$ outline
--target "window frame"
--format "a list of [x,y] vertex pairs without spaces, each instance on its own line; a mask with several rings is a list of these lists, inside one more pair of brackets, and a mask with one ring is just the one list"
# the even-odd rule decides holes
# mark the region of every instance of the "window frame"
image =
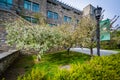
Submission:
[[64,17],[64,22],[71,22],[71,17],[65,16]]
[[9,9],[10,8],[11,8],[13,4],[13,0],[0,0],[0,7],[1,5],[4,9],[4,7]]
[[58,20],[59,16],[59,14],[55,12],[48,10],[47,13],[47,18],[50,19]]
[[31,10],[31,1],[25,0],[24,1],[24,8],[28,10]]
[[40,12],[40,5],[38,3],[34,3],[33,1],[32,6],[32,11],[36,12]]
[[57,24],[48,23],[49,26],[52,27],[57,26]]
[[35,18],[28,16],[24,16],[25,20],[26,20],[32,23],[38,23],[38,19],[36,18]]
[[53,15],[52,11],[49,11],[48,9],[47,14],[47,18],[52,19],[53,19]]
[[40,12],[40,4],[27,0],[24,0],[24,9],[29,10],[33,12]]

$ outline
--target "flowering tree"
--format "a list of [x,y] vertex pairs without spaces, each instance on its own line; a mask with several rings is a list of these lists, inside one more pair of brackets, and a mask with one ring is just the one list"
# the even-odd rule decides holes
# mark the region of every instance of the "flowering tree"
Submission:
[[7,42],[12,45],[15,44],[17,45],[15,46],[19,49],[24,49],[28,50],[32,49],[39,53],[38,55],[37,53],[38,59],[39,60],[41,59],[41,55],[51,48],[59,45],[59,44],[62,40],[62,35],[56,28],[52,28],[45,26],[41,26],[37,25],[33,26],[25,25],[24,22],[19,20],[20,21],[15,21],[15,22],[11,24],[11,23],[7,25],[7,34],[8,32],[7,39],[8,41]]
[[76,27],[72,26],[69,24],[65,24],[60,27],[59,27],[61,32],[64,34],[64,38],[62,42],[62,43],[67,49],[69,55],[70,48],[75,46],[88,47],[90,48],[91,52],[91,57],[93,54],[93,50],[92,50],[94,43],[95,33],[96,29],[95,25],[96,27],[96,23],[94,19],[93,21],[92,19],[87,17],[83,17],[80,22]]
[[69,24],[65,24],[63,25],[58,27],[58,29],[63,35],[63,39],[61,43],[62,47],[63,46],[66,50],[67,48],[68,56],[70,52],[70,48],[71,48],[76,45],[76,44],[78,40],[78,36],[79,38],[78,33],[76,28],[75,30],[75,27]]
[[79,36],[78,40],[80,41],[78,41],[81,46],[82,44],[82,46],[90,48],[91,53],[91,57],[93,54],[93,50],[92,49],[95,42],[94,43],[95,38],[96,34],[95,36],[96,32],[96,24],[95,20],[90,19],[92,18],[87,17],[83,17],[80,22],[76,28],[79,35],[77,36]]

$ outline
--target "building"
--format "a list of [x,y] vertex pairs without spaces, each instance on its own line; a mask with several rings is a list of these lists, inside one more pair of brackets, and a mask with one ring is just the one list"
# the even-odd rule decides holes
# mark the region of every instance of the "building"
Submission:
[[36,14],[37,12],[37,14],[41,13],[46,19],[47,23],[51,26],[58,25],[65,23],[69,23],[74,25],[78,23],[79,22],[81,17],[84,15],[92,15],[93,17],[94,13],[93,14],[94,7],[91,5],[89,5],[84,8],[83,11],[78,10],[72,7],[61,2],[57,0],[0,0],[0,8],[13,11],[14,13],[18,14],[18,15],[23,17],[27,20],[34,23],[38,20],[35,17],[34,19],[34,14]]
[[0,0],[0,48],[6,40],[5,35],[6,37],[6,31],[5,33],[4,25],[1,24],[7,21],[11,21],[11,22],[17,18],[21,18],[21,17],[25,19],[30,22],[35,23],[36,23],[38,19],[34,17],[34,14],[41,14],[45,17],[47,24],[49,24],[51,26],[55,26],[60,25],[66,23],[68,23],[74,26],[79,22],[82,16],[91,16],[91,14],[94,18],[94,7],[91,5],[86,6],[83,10],[83,11],[78,10],[57,0]]

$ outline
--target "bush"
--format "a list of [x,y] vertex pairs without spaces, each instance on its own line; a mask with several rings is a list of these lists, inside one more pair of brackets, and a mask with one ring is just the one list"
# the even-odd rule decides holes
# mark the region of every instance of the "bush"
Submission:
[[[62,74],[66,72],[62,71],[62,73],[61,71],[60,78],[63,77],[65,78],[61,80],[120,80],[120,60],[119,56],[120,58],[120,54],[116,54],[118,55],[114,55],[107,57],[109,56],[100,57],[96,57],[92,59],[89,63],[81,65],[82,64],[73,65],[72,71],[70,72],[66,71],[69,73],[66,74]],[[66,76],[68,77],[65,77]]]
[[55,72],[51,73],[54,75],[50,75],[49,70],[48,72],[42,71],[38,68],[33,69],[31,72],[22,77],[19,77],[18,80],[120,80],[120,54],[117,54],[109,56],[95,57],[89,62],[82,64],[79,63],[74,65],[71,65],[71,69],[69,70],[59,70],[59,69],[54,73]]
[[[120,44],[115,43],[117,42],[113,40],[109,41],[107,41],[101,42],[101,48],[104,49],[111,49],[109,50],[114,49],[120,49],[119,45],[120,45]],[[111,44],[112,44],[112,45],[111,46]]]
[[46,73],[39,70],[39,68],[35,68],[31,70],[33,71],[30,72],[30,74],[28,74],[21,78],[22,77],[18,77],[18,80],[39,80],[37,79],[41,80],[46,77],[45,76]]

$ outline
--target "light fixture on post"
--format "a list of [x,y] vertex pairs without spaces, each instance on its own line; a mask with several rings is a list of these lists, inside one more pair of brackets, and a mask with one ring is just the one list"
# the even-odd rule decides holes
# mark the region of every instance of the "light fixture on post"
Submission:
[[100,56],[100,24],[99,26],[101,14],[102,10],[102,8],[97,6],[98,7],[94,10],[95,16],[97,23],[96,30],[97,42],[97,55]]

